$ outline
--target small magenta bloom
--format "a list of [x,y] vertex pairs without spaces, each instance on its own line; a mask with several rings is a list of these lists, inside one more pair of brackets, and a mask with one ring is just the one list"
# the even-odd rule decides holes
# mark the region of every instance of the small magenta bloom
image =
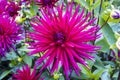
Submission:
[[7,0],[0,0],[0,14],[2,14],[5,10],[7,4]]
[[[40,71],[42,72],[45,68],[50,67],[50,71],[52,75],[54,71],[58,71],[58,66],[64,67],[63,68],[64,73],[66,76],[67,80],[69,80],[68,76],[71,71],[73,69],[78,76],[80,75],[79,71],[81,71],[81,70],[77,63],[79,63],[87,67],[88,67],[86,62],[84,59],[94,60],[93,59],[94,57],[89,54],[92,53],[97,52],[95,51],[99,49],[99,47],[93,45],[88,43],[89,42],[94,40],[100,36],[96,35],[95,34],[98,29],[97,25],[94,25],[93,23],[96,19],[89,20],[91,13],[88,13],[86,17],[84,14],[84,9],[82,9],[81,13],[79,12],[80,8],[79,4],[75,10],[76,11],[73,11],[73,7],[76,7],[72,4],[68,6],[67,7],[64,12],[63,5],[56,8],[56,10],[52,9],[48,9],[47,13],[45,9],[41,10],[42,16],[43,14],[42,18],[37,17],[35,18],[39,20],[36,20],[31,23],[32,27],[33,25],[34,32],[30,32],[32,33],[30,35],[32,40],[35,40],[35,42],[31,43],[31,48],[35,49],[30,53],[31,55],[36,54],[42,52],[44,52],[42,57],[39,58],[36,62],[36,66],[40,65],[44,60],[45,62]],[[92,24],[94,26],[90,27],[88,27]]]
[[24,65],[26,66],[23,66],[22,70],[20,69],[18,69],[16,74],[13,75],[13,79],[14,78],[13,80],[43,80],[44,79],[39,79],[40,75],[38,74],[36,74],[36,69],[34,68],[32,72],[30,68],[28,65]]
[[12,2],[10,2],[6,0],[0,0],[0,14],[6,14],[10,16],[11,17],[17,16],[18,14],[19,9],[20,11],[20,8],[18,4],[14,4],[16,3],[11,1]]
[[20,32],[20,27],[17,25],[15,21],[11,19],[7,16],[3,15],[0,15],[0,56],[4,56],[6,53],[7,52],[8,52],[12,49],[16,50],[15,47],[16,40],[19,40],[21,38],[19,34],[20,34],[19,30]]
[[40,7],[54,7],[56,2],[59,0],[36,0],[34,1],[38,4],[36,5],[40,5]]
[[8,12],[9,16],[14,17],[12,16],[17,16],[18,14],[18,10],[19,12],[20,8],[18,4],[15,4],[15,2],[9,2],[6,9],[6,12]]

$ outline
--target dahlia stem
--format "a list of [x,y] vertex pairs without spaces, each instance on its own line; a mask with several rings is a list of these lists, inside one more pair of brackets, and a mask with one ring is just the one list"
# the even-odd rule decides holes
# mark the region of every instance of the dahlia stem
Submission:
[[15,52],[19,57],[21,57],[16,49]]
[[103,24],[98,31],[102,29],[106,24],[108,21],[110,17],[110,15],[105,22]]
[[[101,12],[103,0],[101,0],[99,9],[99,13],[97,23],[97,25],[99,24],[99,20],[100,16],[99,16]],[[95,37],[97,34],[97,33],[101,28],[100,29],[99,28],[97,32],[95,32]],[[94,39],[93,46],[95,44],[95,40]],[[96,26],[96,27],[97,27],[97,26]]]
[[25,42],[27,42],[27,26],[24,22],[25,27],[24,25],[25,37]]
[[[103,0],[101,0],[99,10],[99,15],[100,15],[102,7]],[[99,24],[99,17],[101,16],[98,16],[97,24]]]
[[[92,17],[94,20],[94,8],[92,11]],[[95,0],[93,0],[93,5],[95,2]]]

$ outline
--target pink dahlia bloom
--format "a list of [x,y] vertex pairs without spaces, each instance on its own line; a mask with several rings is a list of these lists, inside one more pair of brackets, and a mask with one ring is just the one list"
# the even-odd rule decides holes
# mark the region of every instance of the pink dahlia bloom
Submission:
[[[100,36],[96,35],[95,34],[98,29],[96,24],[95,26],[94,24],[93,23],[96,19],[89,20],[89,18],[91,14],[89,12],[86,17],[84,14],[84,9],[82,9],[81,13],[79,12],[80,6],[78,5],[74,12],[73,9],[74,5],[72,3],[69,7],[68,5],[64,13],[63,4],[60,8],[60,6],[57,7],[57,10],[51,9],[53,10],[48,9],[48,13],[44,10],[41,11],[43,16],[41,17],[43,18],[36,17],[37,20],[31,23],[32,27],[33,25],[34,33],[33,31],[30,35],[33,40],[35,40],[35,41],[31,46],[34,50],[30,53],[31,55],[36,54],[42,52],[44,52],[43,56],[39,58],[36,62],[36,66],[41,65],[44,60],[46,61],[44,65],[42,67],[40,71],[48,67],[50,67],[50,71],[52,75],[53,73],[53,72],[58,70],[58,67],[59,65],[64,68],[63,69],[66,76],[67,80],[69,79],[68,76],[72,69],[73,70],[75,71],[77,75],[81,75],[79,73],[81,70],[77,63],[79,63],[87,67],[88,67],[86,62],[84,59],[94,60],[93,59],[94,57],[89,54],[92,53],[97,52],[95,51],[99,49],[99,47],[93,45],[88,43],[88,42],[93,41]],[[94,25],[90,29],[89,25],[92,25],[90,24]],[[55,12],[56,11],[58,12]]]
[[15,46],[16,40],[19,40],[20,38],[19,34],[20,34],[19,30],[20,32],[20,27],[16,24],[14,20],[11,20],[8,16],[0,15],[0,56],[4,56],[7,51],[8,53],[11,49],[11,48],[15,50],[16,50],[14,46]]
[[0,14],[2,14],[5,10],[5,8],[7,4],[7,0],[0,0]]
[[16,3],[14,2],[10,1],[12,2],[8,2],[8,4],[6,8],[6,12],[10,15],[9,16],[13,17],[18,15],[18,10],[19,12],[20,8],[18,4],[14,4]]
[[13,80],[43,80],[44,79],[39,79],[40,75],[38,74],[36,74],[36,69],[34,68],[32,72],[30,68],[28,65],[24,65],[26,66],[23,66],[22,70],[20,69],[18,69],[16,74],[13,75],[13,79],[14,78]]
[[44,8],[45,6],[45,8],[48,7],[54,7],[56,2],[59,0],[35,0],[36,4],[39,5],[41,5],[39,6]]
[[20,6],[18,4],[14,4],[16,3],[11,1],[10,2],[6,0],[0,0],[0,14],[6,14],[10,16],[10,17],[14,17],[18,15],[18,11],[20,10]]

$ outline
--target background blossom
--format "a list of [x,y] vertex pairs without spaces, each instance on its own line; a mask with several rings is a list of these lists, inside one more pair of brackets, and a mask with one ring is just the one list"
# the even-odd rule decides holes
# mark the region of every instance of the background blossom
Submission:
[[9,16],[13,17],[18,15],[18,10],[19,12],[20,8],[18,4],[14,4],[16,3],[14,2],[10,1],[12,2],[8,2],[8,4],[6,8],[6,12],[7,12]]
[[0,0],[0,14],[2,14],[5,10],[7,4],[7,0]]
[[42,8],[50,7],[54,7],[55,5],[55,3],[59,0],[35,0],[36,4],[40,6]]
[[7,53],[5,52],[9,52],[12,48],[13,49],[16,51],[15,46],[16,40],[20,40],[21,38],[19,34],[20,34],[20,28],[16,23],[16,22],[8,17],[9,16],[4,15],[0,15],[0,55],[3,56]]
[[[22,70],[20,69],[17,70],[17,73],[13,75],[13,78],[16,80],[39,80],[39,76],[40,77],[39,73],[37,76],[36,73],[36,69],[34,68],[32,72],[30,68],[28,65],[26,65],[22,67]],[[40,80],[44,80],[42,79],[40,79]]]

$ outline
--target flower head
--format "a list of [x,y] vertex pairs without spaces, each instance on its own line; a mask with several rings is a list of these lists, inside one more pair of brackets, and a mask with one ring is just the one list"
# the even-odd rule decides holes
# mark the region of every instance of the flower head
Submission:
[[14,46],[16,45],[13,45],[17,42],[15,41],[20,39],[19,33],[20,34],[19,30],[20,32],[20,27],[17,25],[15,21],[11,19],[7,16],[3,15],[0,15],[0,55],[3,56],[7,53],[5,52],[9,52],[11,49],[12,47],[15,51],[15,47]]
[[115,19],[119,19],[120,17],[120,11],[118,10],[112,10],[111,14],[111,18]]
[[7,0],[0,0],[0,14],[2,14],[5,10],[7,4]]
[[[36,69],[34,67],[33,71],[31,71],[29,66],[28,65],[24,65],[26,66],[23,66],[22,70],[18,69],[16,74],[13,75],[13,78],[15,78],[15,80],[39,80],[40,75],[38,75],[40,74],[36,75]],[[41,80],[42,80],[42,79],[41,78]]]
[[15,4],[15,2],[11,2],[7,5],[6,12],[8,12],[9,16],[14,17],[12,16],[17,16],[18,14],[18,12],[20,9],[19,5]]
[[54,7],[56,2],[59,0],[35,0],[36,4],[41,6],[42,7]]
[[[41,10],[43,16],[41,17],[43,18],[36,17],[38,20],[35,21],[30,24],[33,26],[34,32],[33,31],[30,35],[33,40],[36,42],[32,43],[31,48],[35,49],[29,54],[36,54],[40,52],[44,52],[43,56],[39,58],[36,62],[36,66],[40,65],[44,60],[46,61],[44,65],[42,66],[41,71],[46,68],[49,67],[50,67],[50,71],[52,75],[53,73],[53,72],[58,70],[58,66],[60,65],[62,67],[67,79],[68,79],[68,74],[73,70],[75,71],[77,75],[81,75],[79,73],[81,70],[77,63],[79,63],[87,67],[88,67],[86,62],[84,59],[94,60],[93,59],[94,57],[89,54],[92,53],[97,52],[95,51],[99,49],[99,47],[93,45],[88,43],[89,42],[94,40],[99,37],[96,35],[95,34],[98,28],[96,27],[98,26],[93,24],[93,22],[97,19],[93,19],[88,22],[90,15],[90,13],[88,13],[86,17],[84,14],[84,10],[83,8],[80,14],[79,12],[80,6],[78,5],[73,14],[73,10],[72,10],[74,6],[72,3],[69,7],[68,5],[65,12],[64,13],[63,5],[57,7],[57,11],[56,14],[54,9],[48,9],[48,12],[44,11],[46,10]],[[92,25],[90,24],[95,25],[90,28],[87,27],[90,25]],[[39,20],[40,22],[37,21]]]

